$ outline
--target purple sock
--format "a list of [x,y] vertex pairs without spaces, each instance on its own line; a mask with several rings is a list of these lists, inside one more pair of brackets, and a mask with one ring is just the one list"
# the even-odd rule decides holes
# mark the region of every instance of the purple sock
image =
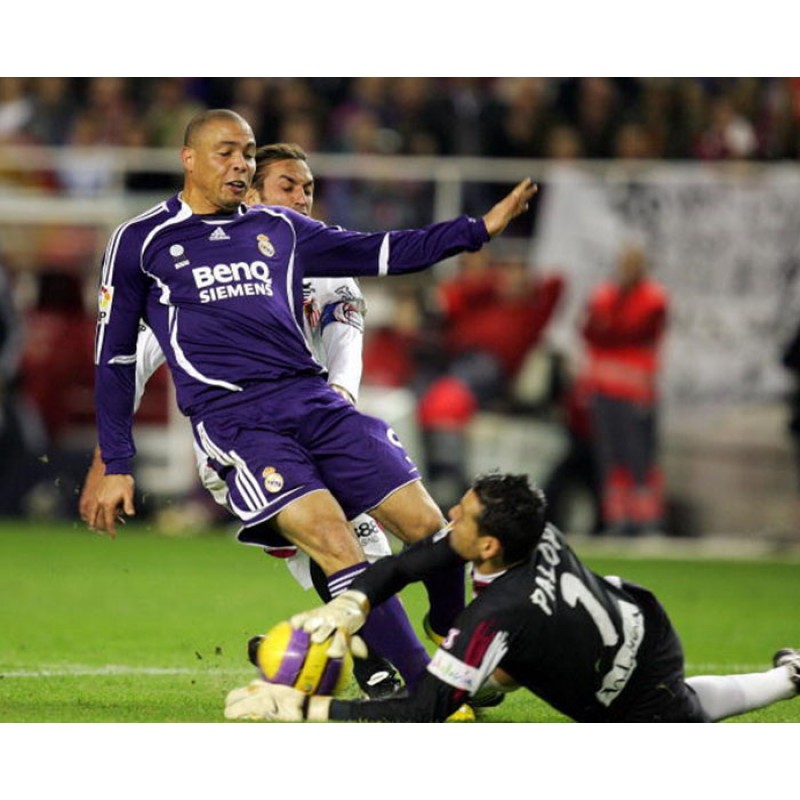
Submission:
[[428,595],[430,607],[429,614],[429,624],[438,635],[446,636],[458,615],[465,608],[465,571],[463,565],[439,572],[433,577],[425,580],[424,584]]
[[430,658],[426,650],[414,632],[404,608],[398,597],[395,595],[371,610],[367,621],[360,633],[370,648],[393,664],[400,673],[409,689],[413,690],[424,675]]
[[[409,689],[413,689],[425,673],[426,667],[430,659],[424,647],[415,634],[404,608],[397,596],[393,596],[383,603],[371,610],[366,623],[359,633],[372,651],[391,662],[400,673]],[[332,596],[336,596],[347,590],[353,579],[367,568],[369,562],[363,562],[331,575],[328,579],[328,585]]]

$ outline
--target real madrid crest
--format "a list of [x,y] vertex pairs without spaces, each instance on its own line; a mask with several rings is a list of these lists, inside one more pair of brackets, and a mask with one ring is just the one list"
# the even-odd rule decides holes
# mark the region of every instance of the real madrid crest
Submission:
[[268,236],[264,234],[259,234],[257,237],[257,246],[262,255],[266,257],[273,257],[275,254],[275,248]]
[[284,487],[284,479],[282,475],[276,471],[274,467],[269,466],[264,468],[262,472],[262,476],[265,489],[271,493],[277,493]]

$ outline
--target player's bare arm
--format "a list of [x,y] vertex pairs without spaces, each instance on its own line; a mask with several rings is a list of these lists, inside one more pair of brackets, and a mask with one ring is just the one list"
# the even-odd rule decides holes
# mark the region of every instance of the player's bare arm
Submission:
[[529,202],[538,191],[538,186],[529,177],[522,181],[504,198],[495,205],[483,218],[487,232],[492,238],[503,232],[510,222],[529,208]]

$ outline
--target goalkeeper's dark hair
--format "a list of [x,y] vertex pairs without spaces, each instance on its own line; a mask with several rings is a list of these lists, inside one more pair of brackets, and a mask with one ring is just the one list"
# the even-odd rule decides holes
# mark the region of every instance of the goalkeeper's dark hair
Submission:
[[528,559],[539,542],[546,524],[547,503],[544,493],[537,487],[532,486],[527,475],[518,475],[493,472],[475,478],[472,487],[483,507],[477,521],[480,533],[498,538],[504,548],[503,560],[507,565]]
[[282,160],[296,160],[308,163],[308,157],[303,148],[294,143],[274,143],[259,147],[256,151],[255,159],[256,163],[256,169],[252,184],[257,191],[261,191],[267,173],[271,164]]

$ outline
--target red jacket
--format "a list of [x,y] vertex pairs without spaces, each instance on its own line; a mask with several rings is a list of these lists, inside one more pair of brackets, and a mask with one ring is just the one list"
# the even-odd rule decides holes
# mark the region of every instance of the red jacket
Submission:
[[655,281],[644,279],[625,291],[616,283],[605,283],[598,286],[591,296],[582,330],[582,334],[587,344],[588,360],[586,379],[591,390],[631,401],[649,403],[655,400],[657,392],[656,380],[659,367],[659,352],[667,321],[668,297],[665,289]]
[[512,297],[504,296],[498,289],[497,278],[493,271],[475,278],[460,278],[439,287],[439,298],[447,318],[446,346],[451,356],[474,350],[490,352],[500,361],[508,378],[515,376],[529,351],[538,343],[563,293],[564,281],[560,276],[550,276],[537,279],[523,295]]

